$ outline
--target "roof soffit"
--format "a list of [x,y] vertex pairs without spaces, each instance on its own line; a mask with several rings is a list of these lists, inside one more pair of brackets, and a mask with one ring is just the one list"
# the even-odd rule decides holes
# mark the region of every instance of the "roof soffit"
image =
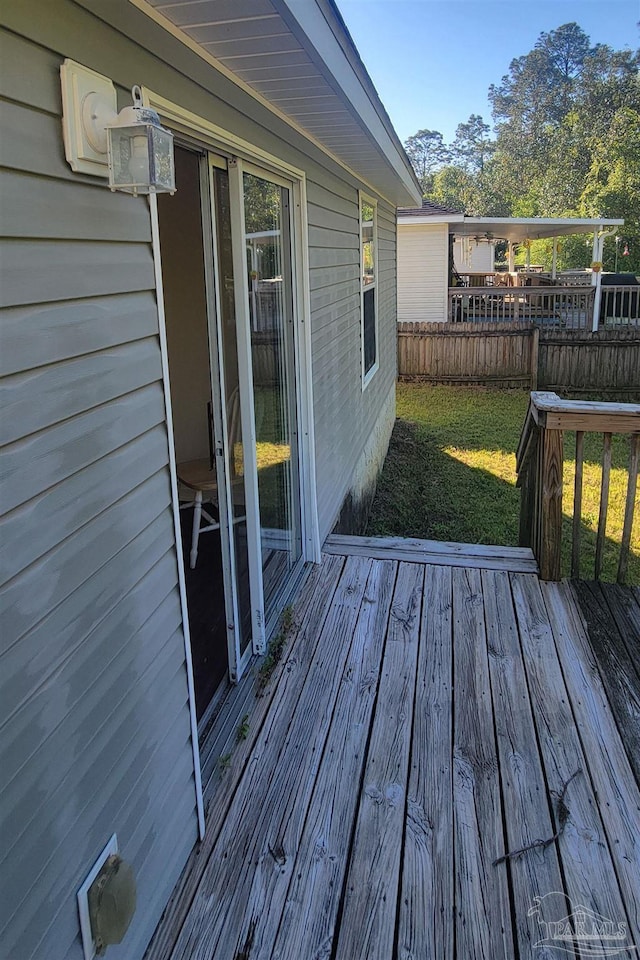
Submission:
[[419,195],[417,181],[387,116],[363,67],[359,72],[346,55],[343,43],[350,45],[348,34],[339,44],[336,32],[342,28],[330,5],[321,0],[175,0],[130,0],[135,6],[158,22],[215,66],[234,76],[241,84],[360,179],[395,204],[414,203]]

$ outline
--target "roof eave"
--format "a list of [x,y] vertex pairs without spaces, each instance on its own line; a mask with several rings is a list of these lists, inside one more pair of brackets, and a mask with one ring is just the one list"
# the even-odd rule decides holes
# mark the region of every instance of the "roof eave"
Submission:
[[354,109],[356,115],[361,121],[372,142],[395,174],[402,186],[392,198],[397,206],[406,205],[408,199],[412,203],[421,202],[422,190],[413,169],[338,9],[333,0],[271,0],[294,30],[298,26],[297,36],[311,46],[337,84],[345,104]]

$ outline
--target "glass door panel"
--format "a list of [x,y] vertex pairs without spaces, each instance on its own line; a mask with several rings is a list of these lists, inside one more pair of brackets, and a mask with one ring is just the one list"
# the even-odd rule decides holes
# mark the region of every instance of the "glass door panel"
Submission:
[[302,556],[296,386],[294,358],[290,196],[289,189],[260,176],[244,172],[243,181],[246,276],[248,292],[258,491],[265,617],[267,622],[277,609],[281,595]]
[[239,648],[236,652],[238,677],[250,648],[251,634],[251,601],[249,571],[247,523],[247,499],[245,491],[243,445],[240,411],[238,357],[230,212],[229,179],[227,170],[211,165],[212,178],[216,253],[218,334],[220,379],[224,433],[217,447],[217,455],[224,458],[224,471],[228,478],[229,510],[229,533],[235,577],[235,639]]

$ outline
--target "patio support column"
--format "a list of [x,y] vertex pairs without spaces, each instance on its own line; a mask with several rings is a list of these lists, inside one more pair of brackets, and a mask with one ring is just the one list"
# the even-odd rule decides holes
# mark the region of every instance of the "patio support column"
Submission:
[[555,281],[557,276],[557,261],[558,239],[557,237],[553,237],[552,257],[552,261],[551,276],[553,281]]
[[514,272],[514,245],[512,241],[508,241],[508,269],[511,274]]
[[594,233],[591,282],[595,289],[593,305],[592,332],[596,332],[598,328],[601,297],[601,269],[593,270],[593,263],[600,262],[602,258],[601,253],[604,239],[597,230]]
[[594,239],[594,261],[599,263],[600,267],[595,274],[595,280],[592,272],[592,282],[595,286],[594,305],[594,313],[592,327],[593,332],[598,329],[600,308],[602,292],[601,285],[602,274],[601,276],[604,248],[605,237],[615,234],[617,228],[613,227],[606,230],[602,224]]

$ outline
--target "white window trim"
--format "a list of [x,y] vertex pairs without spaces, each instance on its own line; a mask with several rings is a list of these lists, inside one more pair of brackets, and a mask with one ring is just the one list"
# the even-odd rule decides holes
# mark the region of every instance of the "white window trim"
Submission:
[[[378,289],[379,281],[378,258],[378,200],[360,190],[358,195],[359,215],[359,239],[360,289],[361,361],[362,389],[364,391],[377,372],[380,366],[379,343],[379,293]],[[374,309],[375,331],[375,361],[371,368],[365,372],[365,354],[364,299],[365,286],[363,281],[364,271],[362,235],[362,202],[369,204],[373,209],[373,242],[374,264]]]

